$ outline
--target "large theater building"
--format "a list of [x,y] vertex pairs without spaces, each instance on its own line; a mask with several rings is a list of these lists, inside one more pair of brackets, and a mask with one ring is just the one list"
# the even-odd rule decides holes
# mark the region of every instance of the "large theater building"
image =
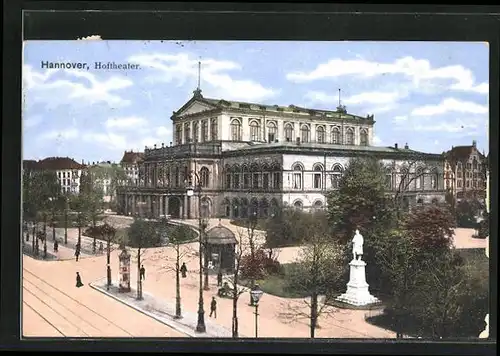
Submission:
[[[443,179],[444,159],[442,155],[416,152],[406,147],[377,147],[372,145],[374,120],[373,116],[362,117],[350,114],[340,105],[335,111],[317,110],[294,106],[282,107],[204,98],[200,90],[196,90],[193,97],[172,115],[174,143],[157,145],[145,149],[143,161],[139,165],[139,178],[136,184],[118,187],[119,212],[128,215],[137,213],[138,202],[144,202],[148,212],[154,216],[168,215],[180,218],[196,218],[200,212],[203,216],[236,218],[245,217],[252,211],[262,217],[270,215],[276,208],[288,206],[300,209],[320,209],[326,206],[325,192],[338,187],[338,182],[351,157],[374,154],[386,166],[388,191],[404,186],[404,200],[406,205],[444,201],[444,186]],[[194,195],[188,196],[188,189],[194,187]]]

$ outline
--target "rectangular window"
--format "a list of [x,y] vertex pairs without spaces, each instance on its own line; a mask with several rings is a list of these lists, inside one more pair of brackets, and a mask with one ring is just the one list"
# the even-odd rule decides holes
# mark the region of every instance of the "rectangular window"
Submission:
[[263,176],[263,187],[264,189],[268,189],[269,187],[269,175],[268,173],[264,173]]
[[318,173],[314,174],[314,189],[321,189],[321,174],[316,174]]
[[240,176],[237,172],[235,175],[234,173],[234,179],[233,177],[234,181],[233,184],[234,188],[240,188]]
[[218,119],[214,118],[212,119],[211,120],[211,139],[212,141],[217,140],[218,136],[218,125],[217,120]]
[[274,173],[273,174],[273,188],[275,189],[279,189],[281,185],[280,183],[281,177],[280,178],[280,173],[276,172]]
[[226,174],[226,188],[230,189],[231,187],[231,173],[227,173],[229,174]]
[[259,175],[258,173],[254,173],[253,175],[253,179],[252,186],[254,188],[259,188]]
[[250,178],[248,173],[244,173],[243,178],[243,188],[249,188],[250,184]]
[[293,176],[293,189],[302,189],[302,174],[300,173],[294,173]]

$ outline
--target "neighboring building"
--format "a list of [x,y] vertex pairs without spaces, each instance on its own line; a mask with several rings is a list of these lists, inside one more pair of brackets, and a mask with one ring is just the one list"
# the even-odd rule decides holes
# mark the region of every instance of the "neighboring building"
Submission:
[[114,175],[115,177],[114,171],[118,165],[109,161],[105,162],[92,162],[92,164],[88,163],[88,170],[91,175],[91,179],[93,183],[94,187],[98,188],[102,191],[103,197],[103,202],[111,202],[115,197],[115,189],[113,183]]
[[65,157],[50,157],[38,161],[28,160],[23,161],[23,168],[31,170],[46,170],[55,172],[61,186],[61,192],[63,193],[78,194],[80,191],[82,174],[86,167],[84,164],[80,164],[71,158]]
[[139,176],[139,163],[143,161],[144,157],[144,153],[142,152],[125,151],[120,164],[124,170],[127,176],[133,184],[137,184]]
[[[137,202],[146,202],[147,211],[156,216],[167,214],[175,217],[190,218],[198,217],[198,210],[205,216],[245,217],[252,211],[263,217],[270,214],[279,207],[292,206],[298,209],[320,209],[326,206],[325,191],[338,188],[339,180],[350,158],[355,156],[371,154],[379,158],[387,170],[387,189],[394,191],[402,187],[405,204],[409,206],[419,203],[443,202],[445,193],[443,181],[444,157],[440,154],[427,154],[411,150],[407,147],[372,147],[374,116],[361,117],[347,113],[345,107],[339,106],[336,111],[317,110],[293,106],[283,107],[203,98],[200,90],[196,90],[193,97],[171,117],[174,129],[174,146],[146,148],[140,165],[136,183],[118,188],[119,213],[128,214],[137,213]],[[198,183],[202,191],[195,189],[194,196],[188,197],[187,188]]]
[[470,146],[458,146],[454,147],[449,151],[445,153],[446,158],[445,167],[445,187],[458,201],[465,198],[470,198],[485,199],[486,193],[486,181],[487,161],[485,155],[480,152],[476,146],[475,139]]

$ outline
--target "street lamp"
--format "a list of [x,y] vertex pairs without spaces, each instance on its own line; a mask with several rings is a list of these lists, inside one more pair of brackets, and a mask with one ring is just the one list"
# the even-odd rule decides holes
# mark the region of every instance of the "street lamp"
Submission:
[[[257,226],[258,219],[257,218],[257,212],[255,211],[255,207],[250,207],[251,211],[249,212],[247,233],[249,241],[250,247],[251,256],[252,264],[256,263],[255,262],[255,255],[254,236],[254,232]],[[250,306],[254,306],[254,300],[252,296],[250,298]],[[251,284],[255,284],[254,276],[252,276]]]
[[[205,230],[207,226],[206,222],[202,220],[201,213],[201,185],[199,181],[199,177],[196,172],[193,172],[196,179],[196,187],[199,195],[198,204],[198,217],[199,239],[199,294],[198,319],[196,329],[196,331],[202,333],[206,332],[206,328],[204,318],[203,281],[203,264],[204,242],[204,236]],[[186,191],[186,195],[191,198],[194,194],[194,190],[192,184],[188,184]],[[208,283],[205,284],[208,286]],[[206,262],[206,255],[205,260]]]
[[258,311],[259,301],[261,298],[263,294],[263,292],[257,284],[256,283],[250,292],[251,298],[253,302],[253,304],[255,308],[254,315],[255,313],[255,336],[257,339],[258,335]]

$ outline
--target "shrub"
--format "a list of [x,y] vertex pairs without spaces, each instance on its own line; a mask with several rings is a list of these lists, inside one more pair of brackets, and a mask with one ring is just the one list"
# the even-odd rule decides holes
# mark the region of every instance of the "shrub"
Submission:
[[266,276],[280,273],[281,266],[278,260],[269,256],[269,254],[266,254],[264,250],[260,249],[254,253],[254,258],[249,254],[242,256],[241,261],[241,274],[242,278],[255,280],[262,279]]

